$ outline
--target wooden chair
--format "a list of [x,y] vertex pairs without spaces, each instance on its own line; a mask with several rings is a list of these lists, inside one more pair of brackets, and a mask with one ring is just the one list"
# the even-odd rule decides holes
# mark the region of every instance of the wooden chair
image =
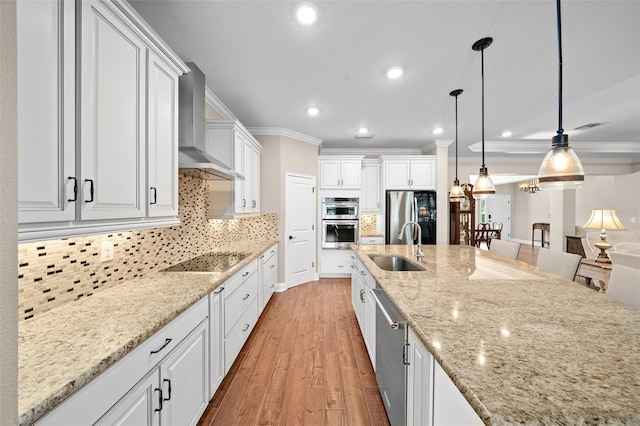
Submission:
[[538,253],[538,257],[536,266],[542,270],[568,279],[574,281],[582,256],[575,254],[562,252],[541,248]]
[[480,247],[483,241],[486,244],[488,249],[490,244],[489,234],[490,224],[486,223],[479,223],[475,231],[475,243],[476,247]]
[[606,294],[608,297],[626,304],[640,310],[640,269],[635,268],[620,264],[614,264],[611,273],[607,287]]
[[518,256],[520,249],[521,244],[517,242],[505,241],[500,239],[496,239],[491,242],[489,249],[491,252],[508,258],[516,260]]

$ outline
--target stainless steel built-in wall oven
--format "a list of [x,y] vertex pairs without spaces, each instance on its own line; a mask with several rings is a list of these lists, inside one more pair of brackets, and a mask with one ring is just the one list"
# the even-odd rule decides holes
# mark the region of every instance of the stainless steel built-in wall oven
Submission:
[[322,198],[322,248],[337,249],[346,249],[350,248],[352,244],[357,244],[359,237],[359,219],[358,215],[359,205],[359,198],[330,197]]
[[359,236],[359,220],[322,220],[322,248],[347,249],[351,248],[352,244],[357,244]]

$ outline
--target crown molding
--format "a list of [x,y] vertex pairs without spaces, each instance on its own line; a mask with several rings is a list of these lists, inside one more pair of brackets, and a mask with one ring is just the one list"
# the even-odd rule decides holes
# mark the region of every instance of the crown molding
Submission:
[[[529,141],[527,140],[512,140],[508,141],[485,141],[485,152],[531,154],[546,153],[551,147],[550,141],[546,140]],[[570,145],[576,152],[591,153],[640,153],[640,143],[634,142],[571,142]],[[467,147],[473,152],[482,152],[481,142],[477,142]]]
[[322,143],[322,139],[311,136],[298,132],[288,129],[280,127],[247,127],[248,131],[255,136],[278,136],[285,137],[318,146]]
[[454,141],[455,140],[447,139],[436,139],[435,142],[435,146],[447,146],[451,145]]
[[422,155],[423,153],[420,149],[412,148],[387,148],[383,149],[377,148],[324,148],[320,147],[320,155],[328,154],[343,155],[367,155],[371,156],[388,155]]
[[229,120],[238,120],[235,116],[209,88],[205,86],[205,98],[206,102],[214,108],[218,113],[222,115],[224,119]]

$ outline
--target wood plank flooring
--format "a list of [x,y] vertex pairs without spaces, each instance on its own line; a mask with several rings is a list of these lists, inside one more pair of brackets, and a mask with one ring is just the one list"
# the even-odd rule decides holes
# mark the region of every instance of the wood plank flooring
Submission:
[[350,279],[322,279],[274,294],[243,349],[200,420],[199,426],[230,425],[389,425],[375,380],[375,376],[351,305]]

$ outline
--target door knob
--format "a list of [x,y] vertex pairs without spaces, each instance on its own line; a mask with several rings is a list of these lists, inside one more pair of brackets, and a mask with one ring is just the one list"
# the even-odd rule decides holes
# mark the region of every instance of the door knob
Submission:
[[292,240],[296,238],[297,237],[294,237],[290,235],[288,238],[290,240]]

